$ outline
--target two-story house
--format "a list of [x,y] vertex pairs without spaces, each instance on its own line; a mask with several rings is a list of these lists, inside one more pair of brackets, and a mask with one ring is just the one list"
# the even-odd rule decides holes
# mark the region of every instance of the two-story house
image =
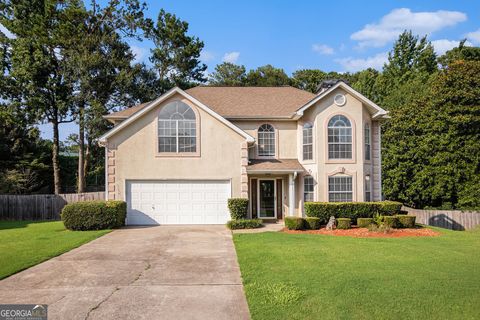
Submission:
[[199,86],[184,91],[176,87],[153,101],[104,116],[116,125],[99,139],[106,151],[106,191],[108,199],[118,199],[127,201],[127,224],[222,224],[229,220],[227,199],[233,197],[249,198],[249,216],[264,219],[281,219],[285,216],[303,216],[303,202],[308,201],[381,201],[381,145],[380,124],[387,116],[387,112],[340,80],[315,94],[287,86],[279,87],[225,87]]

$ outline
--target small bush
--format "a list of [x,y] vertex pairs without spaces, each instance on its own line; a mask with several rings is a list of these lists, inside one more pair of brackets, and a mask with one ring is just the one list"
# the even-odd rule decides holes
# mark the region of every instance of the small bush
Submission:
[[350,229],[351,227],[351,219],[349,218],[338,218],[337,221],[337,229]]
[[374,219],[372,218],[357,218],[357,226],[361,228],[363,228],[367,227],[372,224],[374,224]]
[[285,226],[290,230],[303,230],[305,227],[305,221],[303,218],[299,217],[285,217],[284,222],[285,222]]
[[96,230],[116,228],[124,225],[126,216],[126,203],[123,201],[85,201],[68,204],[64,207],[61,214],[61,218],[66,228],[70,230]]
[[228,200],[228,208],[230,212],[231,218],[233,220],[237,220],[246,219],[248,210],[248,199],[244,198],[231,198],[229,199]]
[[396,216],[383,216],[383,225],[387,227],[396,228],[398,227],[398,220]]
[[308,217],[304,219],[305,221],[305,226],[309,229],[313,230],[317,230],[320,229],[321,225],[321,221],[320,218],[316,217]]
[[387,234],[392,232],[392,228],[383,224],[378,225],[376,224],[371,224],[367,227],[370,232],[382,232]]
[[415,226],[416,216],[410,215],[397,215],[396,217],[398,221],[398,227],[403,228],[414,228]]
[[262,225],[262,220],[260,219],[240,219],[238,220],[231,220],[227,222],[227,226],[230,230],[241,229],[249,229],[260,228]]

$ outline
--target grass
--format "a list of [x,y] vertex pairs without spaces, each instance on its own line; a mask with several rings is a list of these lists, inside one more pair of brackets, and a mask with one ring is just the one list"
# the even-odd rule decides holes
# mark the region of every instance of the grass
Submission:
[[48,222],[16,221],[0,221],[0,279],[4,278],[32,266],[68,251],[103,235],[109,232],[109,230],[91,231],[67,231],[61,221]]
[[234,239],[252,319],[477,319],[480,312],[480,229],[462,232],[436,229],[442,233],[440,237],[408,238],[357,238],[320,235],[274,233],[234,234]]

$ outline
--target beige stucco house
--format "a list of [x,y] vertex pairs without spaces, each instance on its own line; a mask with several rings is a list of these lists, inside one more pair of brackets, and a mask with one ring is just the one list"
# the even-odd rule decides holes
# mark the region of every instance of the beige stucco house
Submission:
[[286,216],[302,216],[304,201],[381,201],[381,187],[380,124],[387,116],[387,112],[341,81],[314,94],[288,86],[278,87],[223,87],[199,86],[184,91],[176,87],[153,101],[104,116],[116,125],[99,139],[106,150],[107,198],[125,200],[128,207],[127,224],[221,224],[229,220],[227,198],[241,197],[250,199],[249,216],[264,219],[281,219]]

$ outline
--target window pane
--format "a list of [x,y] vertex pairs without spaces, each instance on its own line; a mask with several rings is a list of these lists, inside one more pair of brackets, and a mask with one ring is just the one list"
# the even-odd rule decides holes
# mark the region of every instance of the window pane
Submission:
[[328,178],[328,182],[329,200],[331,202],[351,202],[353,198],[353,194],[352,177],[348,176],[334,176]]
[[163,107],[159,114],[158,126],[159,148],[159,152],[196,152],[196,120],[194,111],[186,104],[180,101],[176,101],[168,104]]
[[307,202],[314,201],[314,182],[313,177],[309,176],[305,176],[304,179],[304,202]]
[[328,124],[328,153],[329,159],[352,159],[352,130],[350,122],[345,116],[338,115],[331,118]]
[[179,137],[179,152],[195,152],[196,150],[196,138],[194,137]]
[[265,124],[260,127],[258,131],[258,152],[259,156],[274,156],[275,154],[275,134],[274,129],[271,125]]
[[177,152],[176,147],[176,138],[174,137],[172,138],[168,137],[160,137],[159,140],[159,152]]

